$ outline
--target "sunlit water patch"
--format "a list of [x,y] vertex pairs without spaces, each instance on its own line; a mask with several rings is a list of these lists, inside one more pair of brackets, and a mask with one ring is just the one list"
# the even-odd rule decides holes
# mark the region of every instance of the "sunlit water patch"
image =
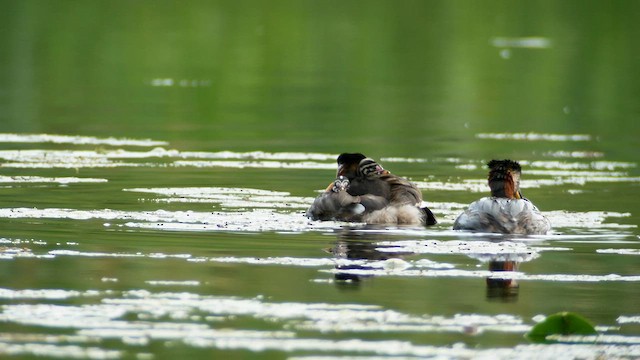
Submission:
[[533,37],[493,37],[490,41],[493,46],[501,48],[524,48],[543,49],[551,47],[552,42],[549,38],[532,36]]
[[302,197],[296,197],[287,192],[272,191],[262,189],[240,188],[208,187],[203,187],[197,188],[142,188],[124,189],[124,191],[156,194],[164,197],[150,199],[151,201],[160,202],[185,202],[208,203],[218,204],[224,208],[276,208],[307,209],[312,202],[314,198]]
[[145,282],[150,285],[157,286],[197,286],[201,285],[200,281],[190,280],[180,281],[158,280],[149,280]]
[[[168,150],[161,147],[157,147],[150,150],[144,151],[135,151],[120,149],[82,150],[59,150],[39,149],[17,150],[4,150],[0,151],[0,158],[6,161],[1,167],[14,168],[93,168],[116,167],[148,167],[167,166],[166,161],[159,162],[158,159],[168,159],[180,157],[180,152],[176,150]],[[149,161],[144,163],[135,160],[145,159]]]
[[[289,201],[282,197],[283,204],[277,205],[269,202],[271,198],[261,199],[259,195],[257,199],[246,199],[224,198],[206,199],[198,198],[192,199],[170,198],[153,201],[182,202],[215,202],[229,211],[214,211],[210,212],[153,210],[147,211],[125,211],[110,209],[84,210],[60,208],[0,208],[0,218],[15,219],[57,219],[82,220],[100,219],[105,221],[104,226],[177,231],[229,231],[248,232],[269,231],[294,232],[338,229],[347,224],[343,222],[325,221],[311,221],[304,214],[305,202]],[[628,218],[630,213],[603,212],[599,211],[581,212],[551,211],[543,213],[550,218],[556,233],[561,233],[562,229],[587,233],[602,233],[617,230],[628,236],[626,230],[635,229],[637,225],[609,222],[609,218]],[[464,206],[460,204],[454,207],[446,203],[439,212],[440,225],[451,224]],[[427,229],[415,228],[426,236]],[[439,209],[436,202],[434,209]]]
[[125,227],[145,229],[184,231],[226,231],[249,232],[272,231],[294,232],[314,230],[329,230],[340,226],[344,223],[329,222],[313,222],[306,218],[302,212],[290,213],[283,213],[267,209],[259,209],[244,211],[223,212],[167,211],[163,210],[149,211],[122,211],[109,209],[93,210],[84,210],[57,208],[47,208],[43,209],[31,208],[1,208],[0,213],[0,218],[18,219],[22,218],[33,219],[58,219],[81,220],[100,219],[106,221],[104,226]]
[[640,249],[630,249],[626,248],[624,249],[597,249],[596,252],[599,253],[610,254],[631,255],[640,255]]
[[261,151],[239,152],[228,151],[210,152],[187,152],[180,152],[181,157],[185,158],[202,159],[249,160],[270,160],[281,161],[290,160],[305,161],[309,160],[318,161],[332,161],[334,162],[338,155],[336,154],[313,153],[293,152],[267,152]]
[[480,133],[476,134],[476,138],[482,139],[501,140],[514,140],[537,141],[559,141],[563,142],[568,141],[588,141],[592,140],[592,136],[585,134],[560,134],[538,133]]
[[[304,215],[304,211],[312,202],[313,198],[291,196],[290,193],[258,189],[212,187],[214,188],[143,188],[125,189],[125,191],[152,194],[157,196],[140,200],[149,202],[164,203],[183,202],[210,203],[221,210],[231,209],[231,211],[200,212],[188,211],[175,212],[160,210],[130,212],[111,209],[82,210],[63,208],[11,208],[0,209],[0,217],[9,218],[42,218],[79,220],[100,219],[107,221],[106,226],[111,226],[113,221],[127,221],[116,226],[165,230],[208,231],[226,230],[233,231],[296,231],[331,228],[339,225],[332,222],[310,222]],[[74,181],[74,179],[57,179],[61,181]],[[73,165],[65,162],[65,166]],[[44,180],[38,178],[28,180]],[[129,156],[130,152],[124,153]]]
[[635,283],[640,282],[640,276],[627,276],[616,274],[590,275],[582,274],[527,274],[519,272],[507,271],[500,271],[496,272],[486,271],[474,271],[457,269],[453,270],[426,270],[412,269],[390,272],[390,271],[375,269],[333,269],[324,271],[335,274],[346,274],[354,276],[365,277],[397,276],[408,277],[422,277],[431,278],[435,277],[466,278],[486,278],[496,280],[539,281],[556,282],[580,282],[585,283],[608,282],[616,282]]
[[[640,182],[640,177],[630,176],[628,171],[637,167],[637,163],[613,161],[593,161],[589,162],[573,161],[531,161],[523,160],[519,162],[523,167],[523,179],[520,184],[523,189],[532,188],[538,188],[544,186],[584,185],[588,183],[617,182]],[[488,186],[485,179],[461,179],[457,181],[448,182],[436,181],[420,181],[416,182],[421,188],[431,190],[468,191],[488,193]],[[457,169],[479,172],[486,165],[482,162],[476,161],[469,161],[455,165]]]
[[61,184],[84,183],[104,183],[109,181],[107,179],[95,178],[62,177],[51,177],[29,176],[4,176],[0,175],[0,184],[12,184],[35,183],[50,183]]
[[[251,340],[271,340],[296,339],[302,347],[307,342],[323,341],[319,339],[307,339],[298,337],[294,331],[325,333],[400,332],[448,332],[477,335],[486,331],[523,333],[530,328],[530,324],[515,316],[503,314],[493,316],[476,314],[458,314],[452,317],[408,314],[373,305],[287,302],[269,302],[259,297],[251,298],[205,296],[192,293],[156,293],[145,290],[130,290],[118,296],[105,296],[99,303],[80,305],[28,304],[3,305],[0,322],[33,326],[75,329],[77,336],[103,340],[116,339],[128,344],[134,340],[144,344],[154,341],[183,341],[190,345],[207,343],[206,347],[219,347],[218,341],[235,339],[242,348],[257,351],[267,350],[254,348]],[[272,331],[255,331],[229,328],[225,330],[216,330],[211,323],[219,323],[239,317],[269,322],[281,329]],[[321,346],[315,350],[332,351],[330,347]]]
[[[218,152],[183,152],[157,147],[147,151],[134,151],[119,149],[85,150],[55,150],[39,149],[17,150],[0,150],[0,158],[6,161],[0,166],[10,168],[78,168],[131,167],[152,167],[165,166],[210,168],[208,167],[287,169],[335,169],[335,155],[331,155],[312,153],[268,153],[259,151],[240,153],[226,151]],[[143,163],[135,160],[146,159],[151,161]]]
[[[7,161],[0,165],[6,168],[60,168],[64,169],[95,168],[132,167],[146,165],[141,163],[118,161],[113,159],[129,158],[133,158],[132,154],[136,154],[136,158],[149,157],[157,157],[157,152],[107,151],[77,150],[4,150],[0,152],[0,159]],[[146,166],[152,166],[148,163]]]
[[[353,355],[464,358],[488,356],[507,359],[534,352],[538,358],[551,358],[562,352],[589,356],[616,355],[630,356],[640,351],[634,348],[638,341],[632,337],[616,336],[616,341],[607,340],[607,334],[596,339],[601,345],[588,344],[583,347],[560,345],[521,345],[511,348],[478,349],[460,344],[453,346],[432,346],[409,341],[389,340],[364,340],[355,336],[367,333],[455,333],[464,336],[476,336],[487,332],[523,334],[531,328],[534,321],[507,314],[487,315],[468,313],[461,313],[450,316],[405,313],[373,305],[337,303],[271,302],[260,297],[250,298],[201,295],[193,293],[152,292],[141,289],[107,294],[97,303],[76,305],[32,304],[10,304],[1,306],[0,322],[36,327],[66,329],[69,335],[48,336],[47,347],[41,349],[43,355],[54,356],[59,351],[71,358],[73,354],[81,354],[90,358],[119,358],[136,347],[124,352],[110,349],[106,344],[116,342],[130,346],[165,345],[178,343],[197,348],[226,349],[241,349],[258,353],[266,351],[304,351],[313,353],[349,356]],[[31,354],[25,347],[42,339],[37,332],[26,337],[10,335],[0,336],[0,353]],[[272,330],[246,330],[233,325],[238,318],[269,323]],[[343,334],[341,340],[333,340],[325,337],[327,333]],[[305,336],[297,335],[303,331]]]
[[0,288],[0,299],[29,299],[52,300],[58,300],[81,297],[94,297],[105,294],[102,292],[94,290],[81,291],[56,289],[25,289],[19,290]]
[[604,157],[604,153],[596,151],[551,151],[543,153],[543,156],[547,157],[558,158],[600,158]]
[[439,254],[457,254],[470,256],[484,260],[486,257],[493,261],[529,261],[538,257],[540,251],[560,251],[571,250],[566,248],[552,248],[532,246],[523,242],[505,241],[461,240],[451,240],[447,241],[433,240],[397,240],[397,241],[378,242],[376,250],[387,253]]
[[[628,261],[638,255],[636,227],[629,212],[600,209],[582,212],[564,211],[561,205],[543,212],[554,224],[554,233],[544,236],[507,236],[450,231],[454,219],[468,204],[459,202],[456,193],[475,193],[480,197],[487,193],[485,159],[380,157],[381,164],[438,168],[441,173],[417,182],[440,223],[432,228],[391,226],[374,228],[358,224],[310,221],[303,215],[319,189],[308,188],[308,198],[274,190],[259,182],[247,187],[155,187],[153,178],[119,186],[137,206],[126,210],[106,208],[80,209],[72,202],[32,208],[18,207],[0,209],[0,219],[7,223],[47,224],[46,218],[74,226],[79,222],[97,219],[108,233],[137,237],[143,228],[145,235],[166,231],[155,244],[125,252],[107,247],[86,248],[82,239],[59,240],[0,239],[0,262],[11,269],[28,261],[55,264],[108,262],[112,263],[151,264],[157,268],[177,265],[195,270],[166,277],[166,273],[150,272],[135,285],[120,273],[104,271],[92,279],[96,284],[57,289],[3,287],[0,291],[0,322],[14,327],[31,329],[29,333],[0,333],[0,354],[73,358],[152,358],[148,351],[178,346],[209,350],[296,353],[299,358],[522,358],[531,353],[542,359],[569,355],[583,358],[640,356],[637,337],[621,336],[614,339],[612,324],[601,324],[596,344],[558,345],[517,345],[506,348],[462,344],[475,336],[521,336],[537,321],[511,314],[528,313],[506,307],[503,314],[475,313],[453,308],[445,315],[409,312],[396,302],[382,307],[378,298],[368,300],[365,293],[376,293],[376,284],[399,281],[450,283],[452,288],[463,282],[481,285],[493,283],[523,286],[576,283],[574,287],[623,285],[634,286],[640,282],[640,276],[631,271],[617,273],[614,267],[582,272],[580,267],[540,269],[536,266],[550,259],[600,256]],[[194,152],[165,148],[168,144],[151,140],[49,138],[45,135],[22,142],[69,144],[69,149],[0,150],[3,168],[60,169],[95,168],[96,178],[64,177],[31,176],[0,177],[7,190],[19,184],[58,184],[89,183],[98,188],[111,177],[103,168],[134,167],[142,175],[145,169],[197,172],[211,168],[281,170],[294,177],[297,170],[336,170],[335,154],[301,152],[231,151]],[[523,190],[546,187],[575,195],[591,182],[640,182],[634,175],[637,163],[614,161],[589,150],[537,152],[536,159],[523,159]],[[287,295],[269,288],[274,295],[232,296],[238,285],[219,286],[207,277],[226,272],[229,277],[263,270],[285,278],[290,271],[311,274],[301,280],[323,294],[338,289],[365,289],[356,304],[345,300],[287,301]],[[206,246],[219,247],[214,232],[227,231],[246,234],[258,242],[273,235],[288,234],[283,242],[301,240],[296,246],[311,248],[267,252],[238,242],[241,253],[225,247],[221,253],[186,247],[171,253],[160,241],[181,241],[186,231],[197,232],[192,239],[206,238]],[[592,136],[577,134],[488,134],[487,140],[580,142],[589,146]],[[620,327],[638,325],[637,313],[620,311],[613,316]],[[451,200],[430,202],[429,191],[450,190]],[[428,345],[432,335],[451,338],[450,346]],[[324,233],[319,243],[312,242],[309,231]],[[150,148],[131,151],[127,146],[146,146]],[[172,211],[191,206],[198,211]]]
[[[7,336],[0,335],[0,353],[9,356],[25,356],[46,357],[66,359],[119,359],[123,357],[123,352],[118,350],[109,350],[91,346],[87,347],[76,345],[64,345],[64,343],[72,342],[77,343],[88,343],[93,342],[83,337],[56,336],[50,335],[39,335],[36,334],[22,337],[13,335]],[[55,344],[51,342],[61,342],[61,345]]]
[[178,167],[194,167],[199,168],[222,167],[242,169],[245,168],[270,169],[335,169],[335,165],[331,164],[305,161],[307,162],[295,162],[273,161],[264,160],[262,161],[175,161],[174,165]]
[[621,224],[608,220],[611,218],[627,218],[631,217],[631,213],[624,213],[605,211],[571,212],[558,210],[560,211],[549,211],[544,213],[550,220],[554,227],[569,229],[580,230],[585,233],[589,233],[605,231],[613,229],[621,230],[626,229],[634,229],[638,226],[634,224]]
[[155,78],[149,81],[149,85],[155,87],[176,87],[187,88],[210,87],[213,81],[204,79],[185,79],[163,78]]
[[141,146],[145,147],[166,145],[168,142],[148,139],[132,139],[108,137],[109,138],[101,138],[89,136],[74,136],[64,135],[42,134],[26,134],[4,133],[0,133],[0,143],[50,143],[61,144],[84,145],[98,145],[121,146]]

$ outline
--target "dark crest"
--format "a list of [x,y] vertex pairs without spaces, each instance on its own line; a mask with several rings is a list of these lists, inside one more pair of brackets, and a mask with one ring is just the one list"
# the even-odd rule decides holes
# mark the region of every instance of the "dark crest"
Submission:
[[519,163],[512,160],[506,159],[504,160],[490,160],[487,164],[490,170],[489,175],[489,179],[497,179],[495,180],[503,179],[511,172],[521,173],[521,167]]
[[338,165],[345,164],[357,164],[362,160],[366,158],[366,156],[360,153],[343,153],[338,156],[337,161]]
[[487,165],[490,170],[488,176],[488,182],[493,196],[511,198],[521,198],[522,196],[519,190],[519,181],[521,170],[521,168],[518,162],[507,159],[503,160],[491,160]]

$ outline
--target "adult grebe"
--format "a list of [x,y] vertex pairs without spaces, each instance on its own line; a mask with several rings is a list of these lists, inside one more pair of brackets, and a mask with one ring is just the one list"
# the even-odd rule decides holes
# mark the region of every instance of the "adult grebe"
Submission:
[[436,220],[432,212],[426,207],[422,207],[422,195],[420,190],[412,183],[406,179],[391,173],[373,160],[359,153],[343,153],[337,159],[338,166],[337,177],[344,176],[350,181],[347,191],[350,195],[360,197],[360,203],[366,208],[362,215],[362,221],[372,224],[394,224],[431,225],[435,224]]
[[490,170],[488,176],[488,183],[491,190],[491,197],[485,197],[474,202],[454,221],[453,230],[466,230],[510,234],[545,234],[550,231],[551,225],[548,219],[527,199],[523,197],[519,187],[520,183],[521,168],[518,162],[510,160],[491,160],[487,165]]

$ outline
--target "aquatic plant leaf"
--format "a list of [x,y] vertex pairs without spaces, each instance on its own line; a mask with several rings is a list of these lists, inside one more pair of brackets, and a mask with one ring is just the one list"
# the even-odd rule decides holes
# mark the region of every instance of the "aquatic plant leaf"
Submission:
[[546,338],[551,335],[597,335],[597,332],[589,320],[575,313],[567,312],[561,312],[549,316],[544,320],[533,327],[525,336],[528,340],[535,342],[543,342],[550,341]]

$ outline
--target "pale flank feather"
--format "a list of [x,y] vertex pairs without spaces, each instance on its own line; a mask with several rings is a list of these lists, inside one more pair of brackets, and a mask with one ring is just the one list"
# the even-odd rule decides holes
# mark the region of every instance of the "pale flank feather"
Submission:
[[410,225],[424,225],[424,214],[421,209],[413,205],[405,204],[406,205],[392,206],[388,206],[382,209],[374,211],[363,216],[363,221],[369,224],[387,224]]
[[522,199],[514,199],[491,197],[485,197],[474,202],[458,217],[454,223],[453,230],[465,230],[514,234],[545,234],[551,229],[551,224],[530,201]]

